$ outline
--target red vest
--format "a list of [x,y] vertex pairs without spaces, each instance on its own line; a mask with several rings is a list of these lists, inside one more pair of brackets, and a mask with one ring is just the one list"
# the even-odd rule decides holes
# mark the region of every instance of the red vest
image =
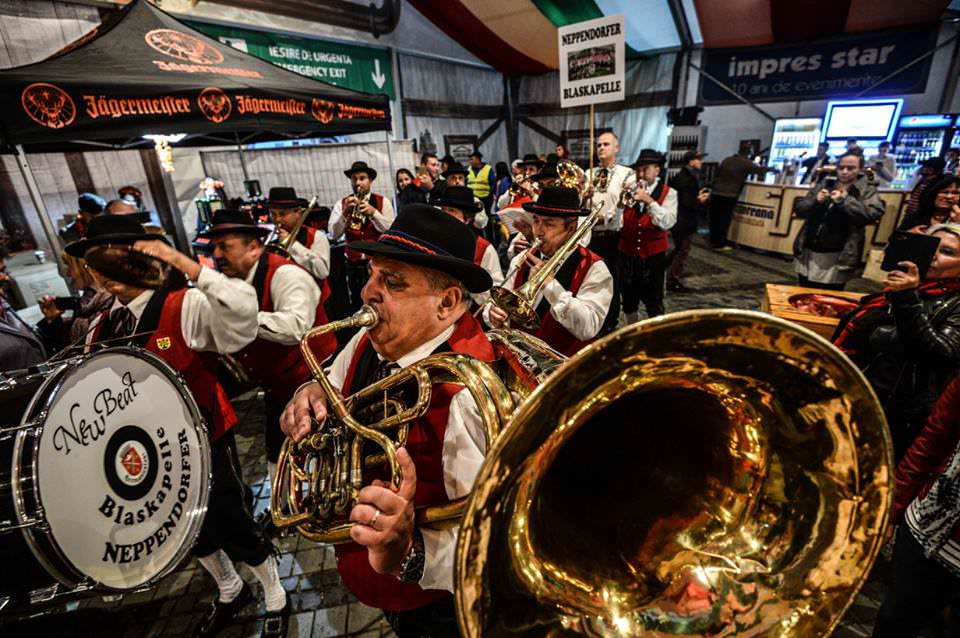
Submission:
[[[213,352],[197,352],[189,347],[182,334],[181,321],[183,302],[187,288],[167,293],[159,317],[156,329],[147,338],[143,347],[161,358],[182,376],[204,416],[208,420],[209,436],[212,443],[237,424],[237,418],[226,394],[218,380],[218,354]],[[98,342],[101,333],[109,318],[110,310],[102,312],[92,338]]]
[[[643,259],[668,251],[668,232],[654,225],[651,216],[645,213],[638,213],[635,206],[624,209],[622,228],[620,232],[618,246],[619,252],[629,256]],[[657,198],[658,204],[662,205],[671,189],[661,182],[662,186],[661,192]]]
[[[243,366],[254,381],[273,397],[282,402],[288,401],[299,386],[311,378],[311,374],[298,345],[279,344],[259,337],[234,356]],[[264,278],[259,271],[254,282],[260,304],[260,311],[273,313],[274,309],[270,293],[272,279],[278,268],[291,264],[299,268],[294,262],[278,255],[264,251],[257,268],[265,269]],[[336,335],[332,332],[312,340],[313,348],[322,362],[335,352],[337,345]],[[328,322],[322,297],[316,308],[314,326],[324,325]]]
[[490,246],[490,242],[482,237],[477,237],[474,259],[473,260],[476,265],[482,266],[482,259],[485,253],[488,246]]
[[[444,504],[448,502],[443,479],[442,455],[443,443],[451,398],[464,387],[457,384],[434,384],[428,412],[411,426],[406,447],[416,465],[417,481],[415,504],[417,508]],[[366,548],[354,543],[336,545],[339,573],[345,585],[360,601],[369,606],[390,611],[403,611],[421,608],[450,594],[442,590],[425,590],[415,583],[403,583],[393,576],[377,574],[370,565]],[[486,362],[492,362],[495,356],[493,348],[479,323],[468,312],[459,319],[452,336],[434,352],[455,352],[469,355]],[[377,358],[365,333],[360,339],[351,361],[344,383],[344,394],[350,394],[364,387],[363,380],[354,378],[358,371],[358,365],[376,365]],[[364,484],[370,483],[365,477]]]
[[[537,309],[541,319],[540,328],[532,334],[545,342],[556,350],[569,357],[594,340],[579,340],[557,321],[549,310],[549,303],[543,299]],[[592,265],[603,258],[582,246],[578,246],[578,250],[572,254],[560,269],[555,278],[563,287],[575,296]],[[514,282],[514,289],[519,288],[527,279],[529,272],[529,264],[525,261],[517,271]]]
[[[349,242],[360,241],[375,241],[379,238],[381,233],[374,226],[371,219],[367,219],[359,230],[354,230],[346,226],[346,239]],[[363,254],[347,248],[345,251],[345,255],[348,261],[355,262],[366,261],[369,257]],[[370,204],[377,210],[382,212],[384,199],[382,195],[371,193],[370,198]],[[345,210],[347,206],[346,197],[341,200],[341,210]]]

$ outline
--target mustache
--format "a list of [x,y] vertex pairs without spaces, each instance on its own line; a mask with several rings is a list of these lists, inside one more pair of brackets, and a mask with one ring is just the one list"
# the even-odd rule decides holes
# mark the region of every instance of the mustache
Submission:
[[220,258],[215,258],[214,260],[217,270],[222,272],[224,269],[224,267],[230,267],[230,263],[226,259]]

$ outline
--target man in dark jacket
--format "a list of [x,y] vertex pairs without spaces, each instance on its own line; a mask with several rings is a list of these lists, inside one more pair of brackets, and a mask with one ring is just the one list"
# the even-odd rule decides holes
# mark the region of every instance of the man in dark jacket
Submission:
[[666,289],[677,292],[687,292],[691,291],[680,280],[686,260],[689,254],[693,235],[697,232],[699,215],[706,210],[706,204],[710,194],[700,185],[700,171],[705,154],[695,151],[689,151],[683,155],[683,165],[679,172],[670,180],[669,186],[677,192],[678,200],[678,208],[677,221],[671,230],[674,248],[667,277]]
[[776,171],[776,169],[760,166],[751,161],[748,157],[750,149],[746,148],[739,153],[723,160],[716,171],[710,197],[710,234],[711,246],[716,250],[728,251],[732,249],[727,244],[727,237],[734,207],[748,175],[762,175],[769,171]]
[[795,263],[800,285],[842,290],[845,283],[852,277],[854,269],[860,264],[865,238],[865,226],[880,221],[886,209],[877,192],[876,186],[860,173],[863,167],[863,156],[848,152],[838,157],[836,177],[825,176],[802,198],[797,199],[794,204],[794,213],[805,222],[796,238],[794,246]]

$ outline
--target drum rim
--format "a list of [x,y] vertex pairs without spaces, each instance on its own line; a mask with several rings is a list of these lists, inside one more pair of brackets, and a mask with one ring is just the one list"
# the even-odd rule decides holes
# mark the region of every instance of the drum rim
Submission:
[[[183,398],[201,436],[198,437],[201,466],[199,473],[201,494],[198,506],[183,514],[187,524],[187,533],[182,544],[165,567],[149,579],[135,586],[124,588],[114,587],[92,579],[65,556],[43,516],[44,530],[35,526],[23,527],[20,531],[35,558],[50,575],[63,585],[71,589],[84,588],[98,591],[124,593],[150,587],[177,569],[195,545],[206,515],[212,481],[211,452],[207,425],[191,392],[180,374],[161,358],[148,350],[133,346],[119,346],[101,350],[68,360],[38,387],[24,414],[21,425],[38,418],[49,410],[52,399],[66,380],[68,371],[81,367],[94,358],[111,354],[123,354],[144,360],[151,364],[171,382]],[[40,437],[38,432],[34,437],[33,446],[25,446],[26,437],[37,431],[36,427],[18,432],[13,448],[11,463],[12,498],[18,522],[22,524],[29,518],[25,503],[26,495],[21,489],[20,461],[25,453],[29,454],[30,467],[29,474],[34,490],[34,499],[42,512],[44,507],[39,488],[38,464]],[[41,545],[49,547],[61,563],[74,573],[76,577],[68,576],[47,557]],[[35,536],[43,536],[44,544]]]

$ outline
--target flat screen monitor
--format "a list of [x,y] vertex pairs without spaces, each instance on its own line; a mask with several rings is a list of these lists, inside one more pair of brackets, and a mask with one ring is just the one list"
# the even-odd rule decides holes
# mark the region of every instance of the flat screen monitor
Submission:
[[841,101],[828,103],[822,139],[854,138],[859,139],[891,139],[902,108],[902,99]]

